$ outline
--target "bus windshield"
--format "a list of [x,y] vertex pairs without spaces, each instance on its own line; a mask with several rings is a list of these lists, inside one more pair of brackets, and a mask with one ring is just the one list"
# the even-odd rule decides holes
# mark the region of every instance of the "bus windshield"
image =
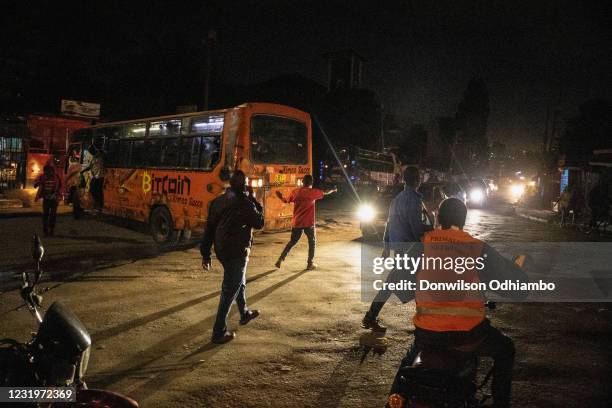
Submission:
[[262,115],[256,115],[252,117],[251,126],[251,158],[255,163],[268,164],[308,164],[308,134],[306,125],[302,122],[278,116]]

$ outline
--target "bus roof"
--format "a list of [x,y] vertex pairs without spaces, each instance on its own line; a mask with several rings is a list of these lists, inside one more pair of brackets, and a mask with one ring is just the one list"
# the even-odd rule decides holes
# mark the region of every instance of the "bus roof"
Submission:
[[89,127],[94,128],[104,127],[110,125],[117,125],[145,121],[160,120],[178,118],[188,117],[200,115],[205,114],[219,114],[227,112],[230,109],[222,109],[218,110],[199,111],[177,114],[159,116],[138,118],[127,120],[104,122],[100,122],[95,125]]
[[135,122],[181,118],[195,116],[206,114],[223,114],[230,110],[240,108],[245,108],[251,106],[255,107],[262,106],[270,106],[281,107],[285,110],[292,110],[302,115],[306,115],[307,113],[295,108],[285,105],[260,102],[250,102],[248,103],[244,103],[234,107],[216,110],[200,111],[177,114],[150,117],[138,118],[127,120],[105,122],[101,122],[95,125],[86,128],[97,128],[113,125],[127,124]]

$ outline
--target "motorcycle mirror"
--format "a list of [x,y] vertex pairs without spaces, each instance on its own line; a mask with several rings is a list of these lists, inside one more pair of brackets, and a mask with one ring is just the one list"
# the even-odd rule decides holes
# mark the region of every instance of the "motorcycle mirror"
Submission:
[[32,245],[32,256],[35,262],[34,281],[31,285],[32,286],[36,285],[39,281],[41,277],[42,273],[42,269],[40,267],[40,263],[44,255],[44,248],[36,232],[33,236]]
[[32,254],[33,260],[37,263],[41,262],[42,259],[44,254],[44,248],[36,232],[33,236],[32,243]]

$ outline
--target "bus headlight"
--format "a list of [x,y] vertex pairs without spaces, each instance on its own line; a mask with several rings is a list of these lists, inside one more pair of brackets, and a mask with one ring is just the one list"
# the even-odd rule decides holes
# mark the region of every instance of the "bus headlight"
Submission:
[[374,207],[368,204],[361,204],[358,208],[357,212],[357,216],[361,222],[368,223],[374,220],[376,213]]
[[297,186],[300,187],[303,185],[303,180],[300,178],[298,178],[297,181]]
[[473,203],[478,203],[476,204],[482,203],[485,197],[483,190],[479,188],[475,188],[470,191],[469,196],[469,201]]
[[263,179],[251,179],[250,184],[250,185],[252,188],[261,187],[263,186]]

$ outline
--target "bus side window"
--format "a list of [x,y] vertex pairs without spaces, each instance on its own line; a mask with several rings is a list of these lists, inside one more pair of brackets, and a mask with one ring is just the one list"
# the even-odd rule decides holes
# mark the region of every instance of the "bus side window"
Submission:
[[153,167],[160,166],[162,163],[162,147],[164,140],[159,138],[149,138],[146,148],[147,165]]
[[111,139],[107,141],[106,153],[105,158],[106,166],[115,167],[113,166],[120,167],[125,166],[126,163],[120,163],[120,141],[117,139]]
[[161,149],[161,165],[168,167],[174,167],[178,165],[178,162],[180,150],[180,138],[167,138],[163,139],[163,143]]
[[117,167],[129,167],[130,140],[119,140],[118,147],[117,156],[114,160]]
[[[183,167],[196,167],[199,159],[199,146],[198,137],[187,137],[183,139],[181,147],[181,151],[180,166]],[[193,164],[195,161],[195,166]]]
[[220,138],[215,136],[209,137],[202,137],[202,152],[200,164],[200,167],[207,170],[211,170],[218,161],[220,156],[219,152],[220,150]]
[[[146,159],[145,140],[132,140],[130,163],[131,167],[142,167],[146,165]],[[127,139],[125,142],[129,142]],[[123,149],[123,142],[122,147]]]

